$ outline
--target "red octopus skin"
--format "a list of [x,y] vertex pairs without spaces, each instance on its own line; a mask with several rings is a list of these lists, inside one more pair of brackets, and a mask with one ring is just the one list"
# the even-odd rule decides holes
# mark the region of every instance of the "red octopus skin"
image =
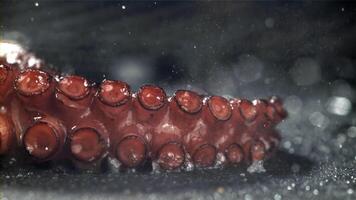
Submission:
[[[287,115],[281,100],[275,97],[265,100],[227,99],[220,96],[203,96],[193,91],[185,90],[177,90],[170,98],[161,87],[153,85],[144,85],[135,94],[127,83],[115,80],[104,80],[98,85],[93,84],[84,77],[76,75],[68,75],[63,77],[44,66],[44,62],[38,59],[37,64],[31,67],[26,63],[29,55],[20,52],[16,63],[8,63],[5,56],[0,58],[0,155],[6,155],[19,148],[25,149],[27,156],[37,162],[46,162],[61,159],[71,160],[79,168],[90,168],[94,166],[98,166],[109,157],[119,162],[127,168],[137,168],[150,161],[155,162],[164,170],[174,170],[181,169],[191,163],[198,168],[212,167],[219,163],[223,166],[261,161],[270,158],[276,150],[281,137],[275,128]],[[222,155],[225,159],[217,160]]]

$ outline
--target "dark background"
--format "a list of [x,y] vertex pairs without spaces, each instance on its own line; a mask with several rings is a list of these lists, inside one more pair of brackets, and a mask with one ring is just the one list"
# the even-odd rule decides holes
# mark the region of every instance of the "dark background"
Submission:
[[280,153],[266,164],[267,173],[250,175],[244,168],[173,173],[123,173],[107,172],[102,174],[74,173],[64,169],[48,168],[42,169],[16,166],[16,161],[4,164],[0,173],[1,186],[0,192],[3,197],[9,199],[115,199],[119,198],[128,199],[237,199],[355,199],[356,129],[355,96],[356,70],[356,2],[310,1],[164,1],[138,1],[0,1],[0,21],[1,39],[16,41],[64,72],[83,75],[98,83],[104,78],[125,80],[136,89],[144,83],[155,83],[165,88],[170,95],[177,88],[188,88],[207,94],[255,98],[278,95],[284,98],[290,117],[279,126],[283,139]]

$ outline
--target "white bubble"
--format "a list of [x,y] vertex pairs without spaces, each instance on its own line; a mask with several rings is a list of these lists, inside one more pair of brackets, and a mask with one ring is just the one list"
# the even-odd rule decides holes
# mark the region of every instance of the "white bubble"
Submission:
[[268,28],[273,28],[275,23],[274,19],[272,18],[267,18],[265,21],[265,26]]
[[353,194],[354,192],[354,190],[350,188],[347,190],[348,195],[349,194]]
[[243,82],[252,82],[257,80],[261,78],[264,66],[264,65],[261,60],[256,57],[252,55],[244,54],[246,55],[241,55],[238,60],[238,62],[234,67],[233,65],[234,71],[234,75],[235,73],[236,78]]
[[282,200],[282,196],[279,194],[275,194],[274,196],[274,200]]
[[327,103],[327,111],[333,114],[338,115],[344,116],[348,114],[351,110],[352,109],[352,105],[349,99],[342,97],[335,96],[330,98],[329,99]]
[[309,120],[311,124],[319,128],[323,129],[327,127],[329,123],[329,119],[326,116],[319,112],[314,112],[309,116]]
[[287,97],[285,100],[284,105],[288,112],[288,113],[295,114],[299,113],[303,105],[303,103],[301,99],[297,96],[292,95],[292,96]]
[[287,149],[291,148],[292,144],[290,141],[286,141],[283,143],[283,147]]
[[125,5],[122,5],[122,8],[123,10],[127,8],[126,7]]
[[16,63],[19,55],[23,53],[24,52],[23,48],[19,45],[15,43],[7,42],[0,42],[0,56],[2,57],[6,57],[6,61],[9,63]]
[[314,195],[318,195],[319,193],[318,189],[314,189],[313,192]]
[[300,86],[311,85],[320,81],[321,79],[321,71],[319,63],[315,60],[311,58],[301,58],[297,60],[296,61],[293,67],[289,71],[295,83]]

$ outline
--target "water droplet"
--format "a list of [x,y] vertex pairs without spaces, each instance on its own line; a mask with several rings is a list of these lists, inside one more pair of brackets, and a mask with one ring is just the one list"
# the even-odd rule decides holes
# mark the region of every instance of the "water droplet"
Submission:
[[305,188],[306,191],[310,191],[310,189],[311,189],[309,185],[308,184]]
[[347,190],[347,194],[353,194],[354,192],[354,190],[350,188]]
[[347,115],[351,111],[352,107],[350,100],[344,97],[339,97],[335,96],[330,98],[329,99],[327,103],[327,108],[328,112],[329,112],[333,114],[343,116]]
[[350,126],[352,127],[349,127],[347,131],[347,135],[351,138],[355,138],[356,136],[356,127],[354,126]]
[[314,195],[318,195],[319,193],[320,192],[316,189],[314,189],[313,192]]
[[292,144],[290,141],[286,141],[283,143],[283,147],[287,149],[291,148]]
[[322,129],[324,129],[328,126],[329,122],[329,120],[326,116],[319,112],[314,112],[309,116],[309,120],[311,124]]
[[274,196],[274,200],[282,200],[282,196],[279,194],[275,194]]

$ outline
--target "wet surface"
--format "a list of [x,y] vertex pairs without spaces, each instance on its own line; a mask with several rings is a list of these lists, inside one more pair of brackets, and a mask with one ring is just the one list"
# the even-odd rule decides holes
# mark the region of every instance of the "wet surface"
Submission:
[[339,164],[333,162],[325,163],[317,163],[303,157],[279,151],[273,159],[264,164],[268,172],[261,174],[248,174],[245,167],[222,169],[199,170],[188,172],[150,172],[146,171],[132,172],[112,172],[108,171],[99,173],[87,172],[78,172],[67,167],[63,168],[56,166],[27,166],[20,168],[15,167],[3,168],[1,173],[2,187],[2,196],[11,199],[36,199],[40,198],[53,199],[71,199],[76,197],[84,199],[133,199],[137,198],[162,199],[168,198],[177,199],[233,199],[237,198],[246,199],[298,199],[302,198],[313,199],[351,199],[355,198],[353,189],[356,182],[355,168],[351,167],[355,162]]
[[71,2],[26,1],[21,3],[5,1],[0,3],[0,28],[2,38],[20,42],[40,57],[64,71],[84,75],[92,81],[99,81],[104,77],[125,80],[135,89],[143,83],[155,83],[165,88],[169,95],[176,89],[193,89],[201,93],[256,98],[277,94],[283,98],[290,117],[279,126],[283,140],[277,155],[265,164],[266,172],[261,174],[249,174],[246,167],[185,172],[116,172],[109,169],[101,173],[92,173],[75,171],[68,167],[23,165],[19,167],[20,161],[2,158],[0,174],[0,196],[4,199],[180,199],[243,199],[247,200],[262,199],[356,199],[356,127],[355,96],[356,65],[354,53],[356,49],[355,7],[354,3],[318,2],[281,2],[269,3],[265,2],[219,3],[174,2],[170,3],[155,2],[143,3],[81,1]]

